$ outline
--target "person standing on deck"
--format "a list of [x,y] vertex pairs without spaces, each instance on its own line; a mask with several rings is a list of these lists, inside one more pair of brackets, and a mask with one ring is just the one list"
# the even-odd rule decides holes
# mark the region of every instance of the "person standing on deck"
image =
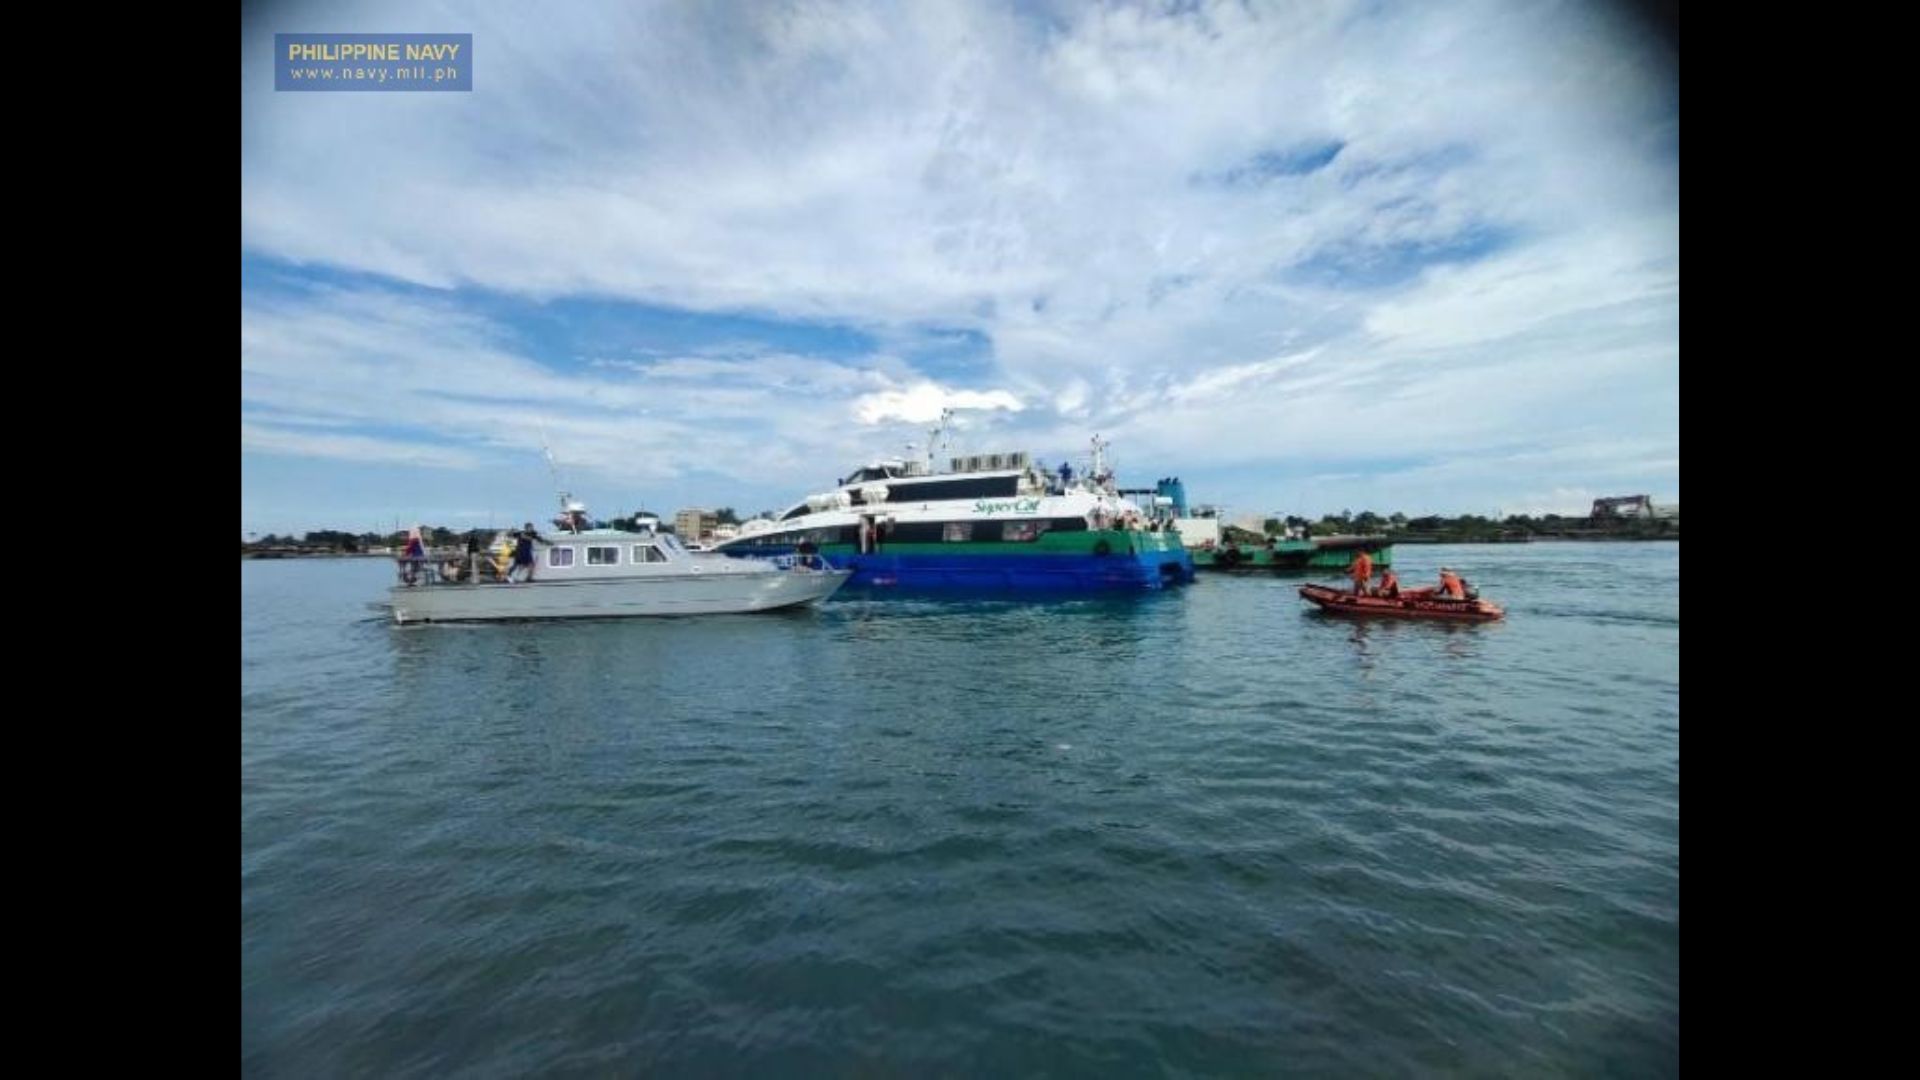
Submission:
[[1357,554],[1349,569],[1349,573],[1354,583],[1354,591],[1356,596],[1362,596],[1366,595],[1368,584],[1372,576],[1373,566],[1371,556],[1362,548]]
[[420,526],[413,526],[410,531],[401,556],[403,580],[408,585],[416,584],[420,568],[425,561],[426,555]]
[[536,532],[531,522],[527,522],[516,538],[512,564],[508,574],[508,581],[512,581],[513,573],[524,567],[525,573],[524,582],[531,583],[534,579],[534,547],[536,540],[544,542],[544,538]]

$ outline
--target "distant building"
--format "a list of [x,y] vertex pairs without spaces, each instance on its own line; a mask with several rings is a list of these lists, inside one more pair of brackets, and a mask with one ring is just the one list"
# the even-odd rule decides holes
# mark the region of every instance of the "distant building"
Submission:
[[1174,518],[1174,527],[1181,539],[1183,546],[1190,548],[1208,547],[1217,545],[1221,540],[1220,525],[1218,518]]
[[1679,517],[1679,504],[1654,504],[1648,495],[1625,496],[1600,498],[1594,501],[1590,517],[1596,524],[1604,524],[1610,520],[1636,520],[1646,522],[1669,522],[1677,524]]
[[718,517],[715,511],[695,508],[681,510],[676,513],[674,521],[675,533],[685,541],[694,542],[702,542],[712,534],[718,525]]
[[1590,515],[1592,519],[1615,518],[1650,518],[1654,516],[1653,503],[1648,495],[1633,495],[1630,496],[1595,498]]

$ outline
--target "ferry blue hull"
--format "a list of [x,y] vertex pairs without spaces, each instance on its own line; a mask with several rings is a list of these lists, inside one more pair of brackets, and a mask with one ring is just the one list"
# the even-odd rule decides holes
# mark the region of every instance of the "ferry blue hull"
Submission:
[[[1181,550],[1141,552],[1102,556],[1087,554],[979,554],[949,553],[865,554],[828,552],[821,556],[831,566],[855,571],[842,591],[869,589],[1001,592],[1080,592],[1151,591],[1189,583],[1195,578],[1191,554]],[[754,552],[758,555],[785,552]]]

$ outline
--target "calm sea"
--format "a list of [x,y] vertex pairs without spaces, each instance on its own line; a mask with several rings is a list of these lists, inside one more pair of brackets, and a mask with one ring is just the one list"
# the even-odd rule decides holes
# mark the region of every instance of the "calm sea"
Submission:
[[242,562],[242,1074],[512,1077],[539,1074],[699,1076],[1658,1075],[1679,1071],[1679,551],[1677,543],[1398,548],[1402,578],[1422,584],[1446,561],[1511,613],[1483,627],[1341,621],[1312,613],[1287,578],[1210,578],[1161,596],[1037,603],[844,598],[807,612],[734,617],[396,629],[366,609],[392,580],[384,560]]

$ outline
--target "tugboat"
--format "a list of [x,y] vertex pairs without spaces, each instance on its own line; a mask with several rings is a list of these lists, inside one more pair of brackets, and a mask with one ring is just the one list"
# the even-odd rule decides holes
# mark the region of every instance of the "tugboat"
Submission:
[[1197,505],[1190,515],[1187,511],[1184,486],[1177,477],[1160,482],[1159,491],[1171,507],[1172,523],[1191,552],[1197,570],[1237,573],[1262,572],[1294,573],[1344,569],[1362,550],[1371,557],[1375,565],[1384,568],[1392,565],[1393,542],[1385,535],[1289,536],[1240,541],[1229,534],[1220,509]]

